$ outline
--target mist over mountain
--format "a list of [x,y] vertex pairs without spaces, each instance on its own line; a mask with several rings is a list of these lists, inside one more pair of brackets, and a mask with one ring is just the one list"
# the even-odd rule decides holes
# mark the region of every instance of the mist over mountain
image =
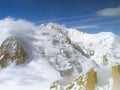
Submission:
[[[63,25],[61,25],[54,23],[45,23],[40,25],[36,25],[33,23],[25,20],[19,19],[9,18],[9,17],[4,19],[0,20],[0,67],[1,65],[0,74],[0,88],[3,90],[10,90],[8,89],[17,90],[27,90],[25,89],[34,90],[119,90],[120,79],[120,37],[116,35],[111,32],[103,32],[95,34],[90,34],[83,32],[77,30],[73,28],[68,28]],[[2,67],[3,64],[6,67]]]

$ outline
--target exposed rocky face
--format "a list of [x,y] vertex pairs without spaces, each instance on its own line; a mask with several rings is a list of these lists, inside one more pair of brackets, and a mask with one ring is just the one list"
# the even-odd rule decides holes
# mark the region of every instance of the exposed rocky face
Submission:
[[15,62],[16,65],[23,64],[26,60],[28,56],[24,49],[22,47],[15,38],[16,37],[10,36],[12,37],[8,37],[2,44],[0,48],[0,67],[6,67],[9,63],[14,62]]
[[120,65],[112,67],[112,71],[113,79],[113,89],[111,90],[120,90]]
[[[61,86],[57,81],[53,82],[50,87],[50,90],[96,90],[96,89],[98,82],[97,77],[98,79],[97,74],[94,70],[95,69],[91,69],[88,73],[79,75],[78,77],[69,84],[65,86]],[[120,88],[120,65],[116,66],[113,66],[112,69],[112,73],[113,83],[112,90],[119,90]]]
[[97,85],[97,73],[93,70],[95,69],[91,69],[87,74],[81,75],[80,75],[74,80],[69,84],[63,87],[59,85],[60,84],[56,81],[55,83],[54,81],[50,88],[50,90],[94,90],[96,85]]
[[73,43],[71,43],[71,41],[69,37],[67,35],[62,28],[60,28],[54,25],[50,25],[46,26],[47,25],[42,25],[40,28],[42,29],[35,32],[37,33],[36,37],[38,41],[39,42],[32,42],[36,45],[36,49],[37,53],[38,54],[45,59],[60,73],[61,77],[65,78],[69,76],[70,78],[71,76],[76,77],[81,71],[82,73],[82,68],[85,66],[80,64],[82,63],[86,65],[88,65],[87,70],[84,71],[86,71],[90,69],[90,68],[94,66],[94,62],[90,61],[90,59],[88,57],[80,47],[81,46],[76,45]]

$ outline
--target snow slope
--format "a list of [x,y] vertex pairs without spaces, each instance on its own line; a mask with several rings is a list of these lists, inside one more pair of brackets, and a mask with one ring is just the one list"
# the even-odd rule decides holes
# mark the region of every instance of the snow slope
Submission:
[[[103,32],[96,34],[89,34],[82,32],[76,31],[78,30],[71,29],[69,33],[69,36],[72,41],[82,47],[87,54],[93,53],[95,55],[90,55],[90,58],[96,62],[100,67],[109,68],[113,67],[111,66],[119,65],[120,63],[120,49],[119,51],[120,47],[120,37],[119,37],[114,34],[110,32]],[[104,60],[105,58],[106,60],[106,61]]]

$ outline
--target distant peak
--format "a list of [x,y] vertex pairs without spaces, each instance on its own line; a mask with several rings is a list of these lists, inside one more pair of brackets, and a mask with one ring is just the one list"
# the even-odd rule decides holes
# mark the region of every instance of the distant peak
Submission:
[[50,28],[54,27],[61,28],[66,28],[64,27],[66,26],[55,23],[44,23],[42,24],[38,27],[43,27]]

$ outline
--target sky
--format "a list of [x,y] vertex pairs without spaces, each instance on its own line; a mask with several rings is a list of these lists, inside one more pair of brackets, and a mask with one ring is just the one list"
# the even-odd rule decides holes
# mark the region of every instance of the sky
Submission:
[[95,33],[108,31],[106,32],[112,32],[116,34],[120,34],[120,0],[0,0],[0,19],[2,19],[8,17],[12,17],[18,19],[24,19],[33,22],[38,25],[43,23],[47,23],[51,22],[66,25],[67,27],[74,28],[89,33]]

